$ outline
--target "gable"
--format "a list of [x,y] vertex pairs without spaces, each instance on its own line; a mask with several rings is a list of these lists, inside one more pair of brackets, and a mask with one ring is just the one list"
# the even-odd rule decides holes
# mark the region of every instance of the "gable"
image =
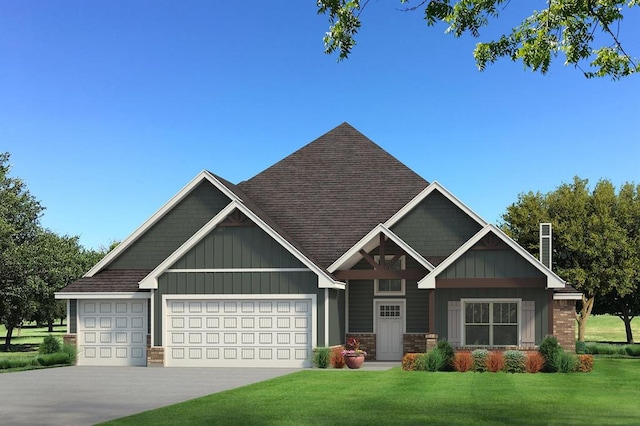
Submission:
[[240,226],[226,226],[222,222],[172,265],[168,269],[225,269],[234,268],[238,269],[257,268],[304,268],[303,263],[285,249],[273,238],[246,218],[244,223]]
[[187,195],[132,243],[107,266],[109,270],[121,269],[153,269],[178,248],[199,229],[226,206],[231,200],[217,188],[208,181],[203,180]]
[[475,244],[442,272],[437,279],[451,279],[500,278],[544,278],[545,275],[513,249],[501,241],[494,233],[488,233],[485,237]]
[[452,253],[479,231],[482,227],[479,223],[438,190],[431,192],[392,226],[391,230],[414,249],[434,265]]

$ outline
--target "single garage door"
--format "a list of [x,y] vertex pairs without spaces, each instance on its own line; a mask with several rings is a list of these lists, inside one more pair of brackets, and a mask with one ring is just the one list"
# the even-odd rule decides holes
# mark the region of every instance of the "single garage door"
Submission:
[[312,308],[311,299],[187,299],[183,300],[167,299],[165,308],[166,340],[166,353],[165,357],[167,366],[221,367],[304,367],[309,365],[312,341]]
[[135,300],[79,300],[78,311],[78,365],[99,365],[118,366],[129,365],[142,366],[146,365],[147,306],[147,299],[137,299]]

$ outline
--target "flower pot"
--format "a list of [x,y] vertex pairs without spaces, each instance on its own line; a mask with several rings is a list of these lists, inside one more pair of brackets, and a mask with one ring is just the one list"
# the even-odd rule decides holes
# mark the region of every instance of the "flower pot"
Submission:
[[346,364],[348,368],[353,369],[359,369],[362,365],[363,364],[365,359],[364,355],[359,355],[361,356],[344,356],[344,359]]

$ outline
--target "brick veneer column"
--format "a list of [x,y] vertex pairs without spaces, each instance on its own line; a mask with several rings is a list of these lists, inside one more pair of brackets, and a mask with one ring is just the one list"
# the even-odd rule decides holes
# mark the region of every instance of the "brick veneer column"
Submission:
[[560,346],[567,352],[575,352],[575,334],[576,330],[575,307],[575,300],[553,300],[553,333],[556,337]]
[[347,333],[345,341],[352,337],[354,337],[358,339],[360,343],[360,349],[361,349],[367,352],[366,360],[376,360],[376,335],[372,333]]
[[427,349],[427,339],[425,333],[408,333],[403,335],[403,355],[409,353],[425,353]]
[[164,347],[151,347],[151,337],[149,334],[147,337],[147,367],[160,366],[164,366]]

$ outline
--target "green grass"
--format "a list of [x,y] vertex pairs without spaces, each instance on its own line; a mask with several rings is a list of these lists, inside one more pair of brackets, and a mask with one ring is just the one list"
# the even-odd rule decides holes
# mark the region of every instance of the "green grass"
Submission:
[[15,329],[11,341],[11,352],[5,352],[4,348],[6,333],[6,329],[4,325],[0,325],[0,357],[11,356],[15,356],[15,353],[19,353],[23,356],[27,354],[35,354],[40,344],[47,335],[51,334],[58,337],[61,342],[62,338],[66,331],[66,325],[61,326],[55,325],[53,333],[49,333],[47,327],[37,327],[34,325],[27,325],[19,329]]
[[[585,341],[626,343],[626,335],[623,321],[616,316],[610,315],[593,315],[588,318],[585,337]],[[634,319],[631,323],[634,340],[640,341],[640,319]]]
[[628,359],[603,359],[596,359],[594,372],[566,374],[448,373],[406,372],[398,368],[386,371],[307,370],[253,385],[204,397],[113,421],[110,425],[233,424],[253,425],[324,424],[475,424],[483,425],[514,424],[635,424],[640,417],[640,388],[637,384],[640,379],[640,361]]

